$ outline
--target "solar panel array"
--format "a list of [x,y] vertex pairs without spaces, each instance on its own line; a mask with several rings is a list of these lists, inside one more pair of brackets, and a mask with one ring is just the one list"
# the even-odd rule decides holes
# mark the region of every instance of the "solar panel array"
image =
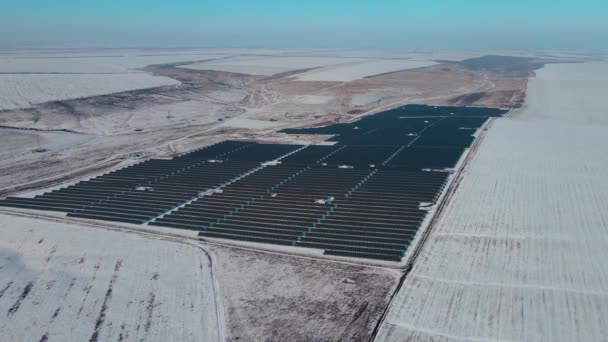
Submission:
[[67,216],[196,230],[202,238],[217,238],[323,249],[325,254],[395,261],[400,261],[426,216],[428,207],[436,202],[446,184],[451,171],[474,140],[473,134],[491,117],[501,116],[505,111],[488,108],[438,107],[410,105],[363,118],[359,121],[315,128],[284,130],[289,134],[325,134],[334,145],[310,146],[227,141],[196,150],[169,160],[150,160],[30,198],[10,197],[0,201],[0,205],[32,209],[64,211]]
[[400,149],[400,146],[382,146],[370,145],[366,146],[354,145],[348,145],[335,153],[321,160],[322,163],[329,165],[345,165],[363,167],[373,165],[380,164],[386,160]]
[[55,190],[30,198],[10,197],[0,201],[0,205],[30,209],[49,210],[68,212],[69,216],[135,223],[143,223],[171,208],[196,196],[198,191],[204,190],[208,187],[218,186],[240,174],[259,167],[258,163],[245,161],[220,163],[208,162],[257,145],[249,142],[226,141],[167,160],[153,159],[60,189]]
[[232,213],[199,234],[202,236],[217,237],[259,242],[293,245],[296,240],[305,233],[312,223],[321,219],[331,209],[332,204],[327,202],[333,197],[340,197],[368,175],[368,170],[363,170],[313,167],[307,169],[297,176],[273,189],[271,194],[262,197],[244,206],[237,211]]
[[335,208],[318,223],[314,224],[313,229],[300,240],[297,245],[324,249],[326,254],[394,260],[398,260],[403,256],[404,246],[409,245],[425,216],[426,211],[419,209],[420,201],[434,203],[440,191],[446,182],[447,174],[439,172],[407,172],[378,170],[372,174],[366,182],[336,202]]
[[268,195],[272,189],[282,182],[286,181],[304,171],[305,166],[288,166],[278,165],[271,167],[265,167],[247,177],[242,178],[220,189],[213,189],[202,198],[187,205],[174,213],[160,218],[150,224],[155,225],[186,229],[199,230],[206,229],[220,220],[236,212],[243,207]]
[[249,162],[227,162],[225,163],[201,163],[166,177],[141,185],[135,189],[89,205],[83,208],[76,209],[68,214],[68,216],[115,221],[121,221],[131,223],[144,223],[180,205],[197,197],[199,193],[220,185],[243,174],[248,171],[256,168],[257,164]]

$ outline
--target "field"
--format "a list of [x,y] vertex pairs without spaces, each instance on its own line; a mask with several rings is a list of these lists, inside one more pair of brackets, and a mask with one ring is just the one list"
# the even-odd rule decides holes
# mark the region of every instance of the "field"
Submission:
[[369,338],[398,282],[399,272],[394,270],[339,263],[245,249],[200,243],[191,239],[121,231],[107,227],[50,218],[35,218],[0,212],[0,233],[4,237],[0,244],[0,309],[5,317],[0,323],[4,338],[11,340],[56,341],[75,340],[108,341],[197,341],[201,340],[296,341],[311,339],[316,341],[365,340]]
[[142,73],[137,69],[154,64],[175,63],[202,60],[209,60],[222,58],[228,55],[206,50],[187,50],[173,51],[169,50],[123,51],[92,51],[88,53],[79,51],[39,52],[35,53],[23,52],[5,56],[0,59],[0,73],[6,74],[11,73],[40,73],[93,74]]
[[95,74],[89,75],[67,74],[0,74],[0,110],[24,108],[51,101],[71,99],[94,96],[139,89],[151,88],[170,85],[179,85],[177,81],[164,77],[157,77],[144,74],[127,74]]
[[45,102],[80,98],[169,85],[177,85],[180,83],[167,77],[154,77],[138,69],[154,64],[177,63],[186,61],[209,60],[218,59],[227,56],[212,50],[186,50],[177,52],[160,50],[138,51],[94,51],[87,53],[77,51],[19,52],[0,54],[0,105],[0,111],[3,110],[32,107]]
[[197,70],[210,70],[245,74],[269,76],[286,73],[292,73],[295,79],[302,81],[339,82],[347,82],[375,75],[404,70],[429,66],[437,64],[431,60],[410,60],[410,58],[393,59],[387,58],[374,59],[355,57],[309,57],[288,56],[284,57],[242,57],[183,65],[182,68]]
[[336,262],[289,255],[284,253],[271,253],[228,247],[209,246],[215,257],[226,316],[226,336],[228,341],[258,341],[262,342],[305,341],[368,341],[398,283],[400,274],[397,270]]
[[357,58],[313,57],[299,57],[295,56],[289,57],[240,57],[217,61],[205,62],[185,65],[181,68],[200,70],[211,70],[245,74],[271,76],[296,70],[300,70],[325,66],[348,64],[366,61],[363,59]]
[[606,178],[608,139],[605,133],[608,114],[601,93],[608,71],[608,63],[590,64],[560,64],[545,66],[530,82],[527,105],[511,117],[497,120],[488,132],[448,205],[442,213],[414,266],[393,303],[378,335],[377,341],[430,340],[539,340],[563,341],[604,339],[608,306],[608,268],[603,260],[606,256],[608,188]]
[[301,81],[332,81],[347,82],[376,75],[409,69],[420,68],[437,64],[432,61],[391,60],[386,59],[384,60],[378,60],[361,63],[325,68],[310,71],[297,75],[297,79]]
[[64,341],[68,340],[91,341],[130,341],[139,340],[174,341],[194,340],[220,341],[223,332],[221,311],[214,310],[222,302],[214,286],[210,258],[203,250],[192,245],[72,224],[0,214],[0,310],[3,316],[0,325],[3,340],[22,341]]

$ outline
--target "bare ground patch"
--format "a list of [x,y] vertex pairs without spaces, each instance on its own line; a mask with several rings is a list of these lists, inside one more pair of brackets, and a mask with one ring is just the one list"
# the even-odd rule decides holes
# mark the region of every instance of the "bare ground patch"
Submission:
[[368,340],[398,282],[400,273],[394,270],[361,266],[231,248],[213,247],[219,271],[219,277],[223,295],[230,341],[364,341]]

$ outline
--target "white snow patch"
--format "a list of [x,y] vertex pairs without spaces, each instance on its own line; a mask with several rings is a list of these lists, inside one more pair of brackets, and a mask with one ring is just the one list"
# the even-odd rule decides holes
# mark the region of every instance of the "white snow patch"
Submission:
[[383,99],[383,96],[373,93],[366,93],[362,94],[356,94],[352,96],[351,97],[351,105],[356,106],[364,106],[372,103],[377,102]]
[[25,108],[49,101],[72,99],[113,93],[132,90],[150,88],[167,85],[177,85],[181,83],[168,77],[158,77],[145,74],[90,74],[86,75],[70,74],[0,74],[0,110],[21,108]]
[[193,64],[182,66],[184,68],[199,70],[211,70],[256,75],[262,75],[269,76],[290,71],[332,65],[365,61],[365,59],[355,58],[314,57],[243,57],[239,58],[233,58],[220,61],[215,61]]
[[298,75],[297,79],[301,81],[336,81],[347,82],[375,75],[409,69],[425,67],[437,64],[437,63],[430,61],[396,60],[384,59],[382,60],[375,60],[362,63],[341,66],[329,67],[316,70],[312,70]]
[[274,122],[270,121],[260,120],[241,118],[235,118],[226,121],[217,127],[245,128],[248,129],[263,129],[276,127],[280,125],[280,122]]
[[328,102],[334,98],[332,96],[314,95],[303,95],[305,96],[300,96],[296,98],[295,98],[293,102],[303,104],[324,104]]
[[181,62],[194,61],[217,59],[225,57],[225,55],[207,54],[179,54],[157,55],[145,55],[129,53],[125,54],[121,53],[118,55],[87,57],[57,56],[49,57],[32,55],[25,58],[0,58],[0,72],[5,73],[104,73],[118,73],[133,72],[132,70],[154,64],[161,64]]
[[134,340],[159,341],[216,341],[221,339],[211,270],[207,256],[199,249],[189,245],[149,238],[123,232],[109,231],[50,221],[0,214],[0,303],[2,339],[8,341],[85,341],[94,340],[105,341]]
[[[31,158],[33,153],[39,157],[49,154],[61,152],[74,146],[92,141],[94,137],[89,135],[66,132],[45,132],[24,130],[0,128],[0,132],[1,140],[11,143],[0,143],[0,166],[8,166],[15,163],[19,160]],[[33,151],[38,149],[38,153]]]
[[[152,129],[163,126],[193,124],[200,125],[204,124],[217,123],[219,119],[228,114],[225,106],[216,103],[199,101],[184,101],[168,104],[156,105],[120,113],[120,116],[107,117],[102,120],[93,117],[91,121],[86,121],[89,126],[96,125],[99,127],[105,124],[107,130],[115,131],[139,129]],[[129,117],[126,121],[124,117]]]
[[242,101],[248,96],[249,92],[244,89],[238,89],[236,88],[229,91],[215,91],[211,92],[208,96],[209,98],[214,99],[221,102],[230,103],[237,103]]

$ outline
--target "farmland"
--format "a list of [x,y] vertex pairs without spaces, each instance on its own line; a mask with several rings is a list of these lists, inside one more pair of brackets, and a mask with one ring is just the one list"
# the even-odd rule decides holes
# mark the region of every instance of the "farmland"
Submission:
[[73,224],[0,214],[0,310],[4,318],[0,321],[0,329],[5,340],[47,340],[51,341],[72,340],[106,341],[111,340],[147,340],[180,341],[202,338],[207,341],[222,340],[222,314],[214,309],[221,299],[215,289],[209,255],[195,246]]
[[353,64],[334,67],[329,70],[324,69],[308,71],[297,76],[298,80],[305,81],[339,81],[346,82],[381,74],[404,70],[425,67],[437,64],[431,61],[405,60],[385,60],[367,61],[363,63]]
[[464,175],[457,190],[442,213],[411,272],[393,303],[378,335],[378,341],[429,340],[550,340],[554,341],[601,340],[605,337],[607,302],[608,269],[603,261],[606,253],[608,189],[605,177],[608,143],[605,132],[607,113],[601,94],[608,71],[607,63],[590,64],[561,64],[545,66],[530,83],[527,105],[509,117],[498,120],[490,129]]
[[299,57],[295,56],[291,57],[260,57],[253,56],[249,57],[240,57],[217,61],[204,62],[192,64],[183,65],[182,68],[198,70],[210,70],[255,75],[270,76],[285,73],[296,70],[300,70],[319,67],[355,63],[365,61],[365,59],[354,58],[326,57]]
[[152,88],[156,87],[180,84],[174,80],[162,77],[156,77],[144,74],[108,74],[88,75],[66,74],[0,74],[0,110],[23,108],[28,108],[45,102],[94,96],[138,89]]

